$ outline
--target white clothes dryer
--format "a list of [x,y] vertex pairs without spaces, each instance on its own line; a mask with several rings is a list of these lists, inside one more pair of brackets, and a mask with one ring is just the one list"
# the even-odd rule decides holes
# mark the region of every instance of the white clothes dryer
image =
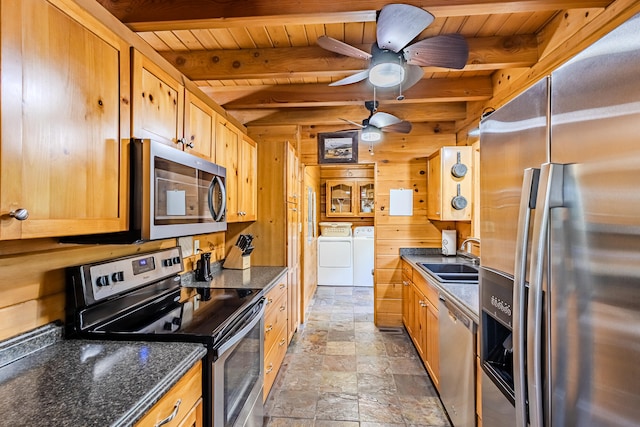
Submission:
[[373,286],[374,282],[373,278],[374,268],[374,226],[360,226],[354,228],[353,235],[353,253],[354,275],[353,282],[354,286]]
[[345,286],[353,286],[353,240],[351,236],[338,237],[324,236],[318,236],[318,285]]

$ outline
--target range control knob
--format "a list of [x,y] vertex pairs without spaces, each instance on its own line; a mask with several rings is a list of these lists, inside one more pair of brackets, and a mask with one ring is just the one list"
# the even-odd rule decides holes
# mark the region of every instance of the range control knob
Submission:
[[107,275],[103,276],[101,276],[96,279],[96,284],[98,287],[102,287],[110,285],[109,284],[109,276]]
[[164,324],[164,330],[171,331],[173,326],[173,323],[168,321],[167,320]]
[[165,267],[169,267],[173,265],[173,263],[172,259],[168,258],[162,260],[162,265]]
[[178,256],[174,257],[173,258],[173,264],[180,264],[180,257]]
[[120,282],[124,280],[124,275],[123,271],[121,271],[113,273],[111,278],[114,283],[116,282]]

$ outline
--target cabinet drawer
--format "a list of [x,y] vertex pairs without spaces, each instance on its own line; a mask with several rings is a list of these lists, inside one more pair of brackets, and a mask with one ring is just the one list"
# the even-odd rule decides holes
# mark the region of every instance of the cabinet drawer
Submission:
[[168,427],[179,426],[188,415],[201,397],[202,393],[202,368],[200,360],[162,397],[136,425],[140,427],[145,426],[153,426],[169,417],[178,406],[176,413],[170,422],[163,424]]
[[184,419],[180,422],[179,427],[202,427],[203,423],[203,403],[202,399],[199,399],[194,407],[193,406],[187,415],[186,415]]
[[276,284],[265,296],[267,305],[266,310],[268,311],[271,304],[279,299],[283,295],[287,295],[287,286],[285,282],[286,278],[285,274],[281,279],[282,281]]
[[411,265],[407,262],[403,260],[402,263],[402,274],[410,281],[414,280],[413,279],[413,269]]
[[420,273],[416,273],[413,278],[414,282],[420,290],[433,306],[437,311],[439,298],[437,289],[432,285],[430,284],[428,280],[424,278]]
[[287,349],[287,328],[283,326],[275,338],[275,341],[271,349],[265,353],[264,368],[264,383],[263,400],[266,400],[267,397],[276,377],[286,353]]
[[287,300],[286,296],[281,296],[278,300],[269,305],[267,310],[265,313],[265,320],[264,324],[265,330],[264,338],[265,344],[264,348],[266,353],[271,348],[276,340],[280,330],[287,325]]

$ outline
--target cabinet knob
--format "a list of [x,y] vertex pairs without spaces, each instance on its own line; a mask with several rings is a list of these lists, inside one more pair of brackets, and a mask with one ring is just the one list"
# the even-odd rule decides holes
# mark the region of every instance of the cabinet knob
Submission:
[[21,208],[19,208],[9,213],[10,216],[20,221],[24,221],[24,220],[28,219],[29,215],[28,210]]
[[193,149],[194,147],[194,143],[191,141],[187,142],[184,144],[189,148]]

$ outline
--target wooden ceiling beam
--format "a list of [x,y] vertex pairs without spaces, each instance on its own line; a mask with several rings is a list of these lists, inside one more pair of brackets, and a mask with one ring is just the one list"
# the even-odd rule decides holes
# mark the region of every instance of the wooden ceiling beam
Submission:
[[[284,125],[294,123],[298,125],[339,125],[344,124],[345,130],[354,127],[340,119],[345,119],[360,122],[369,116],[369,111],[363,106],[356,106],[312,108],[295,108],[283,110],[227,110],[229,114],[235,117],[246,125]],[[408,104],[402,105],[395,105],[384,111],[411,122],[456,121],[466,117],[466,102],[453,102],[451,103],[440,103],[424,104],[419,108],[415,108],[415,105]]]
[[[384,0],[353,0],[342,2],[332,2],[329,13],[326,2],[301,2],[297,0],[253,0],[248,7],[246,2],[222,0],[167,0],[160,2],[156,0],[96,0],[116,17],[135,31],[147,31],[257,26],[338,22],[360,22],[375,21],[377,11],[392,1]],[[452,16],[482,15],[580,8],[605,7],[610,4],[612,0],[526,0],[508,1],[486,0],[415,0],[411,4],[427,9],[437,17]]]
[[[363,105],[365,101],[373,99],[373,91],[370,85],[365,83],[361,83],[329,88],[326,84],[304,84],[269,86],[256,91],[250,87],[245,88],[252,93],[241,94],[237,89],[232,91],[226,99],[220,87],[200,87],[204,92],[226,109],[284,108],[352,105]],[[489,76],[454,79],[423,79],[404,93],[405,99],[401,101],[396,100],[397,90],[383,92],[378,91],[377,95],[380,105],[421,103],[428,102],[443,102],[476,101],[489,99],[493,94],[492,80]]]
[[[192,51],[166,51],[160,52],[170,63],[191,80],[217,80],[262,79],[306,77],[343,76],[366,69],[369,62],[336,54],[316,46],[309,47]],[[530,66],[536,63],[538,59],[537,39],[534,34],[513,36],[473,38],[468,39],[470,55],[465,70],[492,70],[502,68],[513,68]],[[424,67],[425,72],[443,71],[435,67]],[[358,45],[358,48],[369,52],[371,46]]]

